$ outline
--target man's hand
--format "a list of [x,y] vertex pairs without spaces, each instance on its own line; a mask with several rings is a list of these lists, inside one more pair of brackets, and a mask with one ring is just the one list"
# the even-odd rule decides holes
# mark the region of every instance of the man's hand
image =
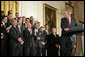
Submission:
[[45,43],[45,42],[41,42],[41,43],[44,47]]
[[17,39],[19,40],[18,41],[21,43],[22,41],[21,37]]
[[56,48],[59,48],[59,44],[56,44]]
[[37,37],[37,40],[40,40],[40,37]]
[[1,28],[3,25],[4,24],[1,24]]
[[5,38],[4,37],[4,34],[2,32],[1,34],[1,39]]
[[7,31],[11,29],[12,25],[8,26],[10,27],[7,27],[6,31],[7,29]]
[[76,45],[74,45],[73,48],[76,48]]
[[24,43],[24,41],[23,41],[19,44],[23,45]]
[[68,31],[69,31],[69,28],[66,28],[63,30]]

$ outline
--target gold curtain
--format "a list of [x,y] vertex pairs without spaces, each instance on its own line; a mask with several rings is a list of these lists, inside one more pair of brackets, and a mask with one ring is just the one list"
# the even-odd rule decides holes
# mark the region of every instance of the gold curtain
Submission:
[[19,3],[18,1],[1,1],[1,10],[4,11],[5,15],[7,15],[9,10],[12,10],[13,15],[13,19],[15,17],[15,13],[18,11]]

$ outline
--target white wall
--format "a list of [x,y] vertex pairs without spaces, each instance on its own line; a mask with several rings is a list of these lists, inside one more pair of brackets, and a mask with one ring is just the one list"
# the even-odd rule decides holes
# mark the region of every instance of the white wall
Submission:
[[41,26],[43,26],[43,4],[45,3],[51,6],[56,8],[57,10],[58,8],[58,30],[57,30],[59,35],[61,35],[61,29],[60,27],[61,21],[62,16],[63,18],[62,11],[66,10],[65,9],[65,2],[63,1],[19,1],[19,10],[20,16],[26,16],[27,17],[34,16],[35,20],[37,20],[41,22]]

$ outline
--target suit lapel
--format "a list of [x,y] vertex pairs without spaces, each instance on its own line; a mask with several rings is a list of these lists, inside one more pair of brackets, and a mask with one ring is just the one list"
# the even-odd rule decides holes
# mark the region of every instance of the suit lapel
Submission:
[[67,17],[65,21],[67,28],[69,28],[68,21]]

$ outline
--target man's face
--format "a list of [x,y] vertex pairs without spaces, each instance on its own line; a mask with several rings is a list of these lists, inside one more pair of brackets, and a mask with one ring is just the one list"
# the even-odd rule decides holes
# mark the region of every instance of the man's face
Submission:
[[20,19],[22,23],[22,18],[20,18]]
[[65,12],[65,17],[68,18],[70,16],[68,12],[66,10]]
[[17,13],[16,15],[17,19],[19,17],[19,13]]
[[38,24],[37,25],[36,23],[35,28],[38,28]]
[[25,16],[24,18],[21,19],[25,22],[26,20]]
[[34,19],[32,15],[31,18],[32,22]]
[[27,28],[31,29],[31,23],[27,23]]
[[20,25],[22,25],[22,21],[20,19],[18,22],[18,25],[22,26]]
[[4,12],[1,12],[1,16],[5,15]]
[[7,23],[7,18],[6,16],[3,20],[4,23]]
[[12,20],[12,14],[11,14],[8,16],[10,20],[11,18]]
[[17,24],[17,20],[14,20],[12,24],[16,26]]
[[47,31],[49,27],[48,26],[47,24],[45,27],[45,28]]
[[30,20],[28,19],[25,21],[28,23],[30,23]]
[[55,33],[56,32],[56,28],[52,28],[52,33]]
[[42,28],[40,28],[40,31],[43,32],[45,30]]

